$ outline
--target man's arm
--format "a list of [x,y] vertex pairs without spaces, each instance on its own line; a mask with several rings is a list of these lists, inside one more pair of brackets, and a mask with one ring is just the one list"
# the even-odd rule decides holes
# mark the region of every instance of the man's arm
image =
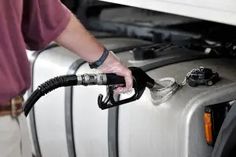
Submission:
[[[67,26],[64,31],[60,34],[56,40],[56,42],[64,47],[77,54],[83,59],[89,62],[93,62],[97,60],[101,57],[104,50],[104,49],[103,45],[98,42],[83,26],[74,15],[71,14],[71,18]],[[125,78],[126,84],[126,88],[119,88],[115,91],[119,93],[129,91],[132,87],[132,78],[131,71],[121,63],[117,57],[112,53],[109,53],[108,57],[107,58],[104,62],[98,69],[105,73],[116,73],[117,75],[124,76]]]

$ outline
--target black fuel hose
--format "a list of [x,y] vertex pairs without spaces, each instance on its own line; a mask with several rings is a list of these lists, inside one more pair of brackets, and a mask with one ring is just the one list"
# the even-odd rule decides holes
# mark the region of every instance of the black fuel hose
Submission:
[[115,85],[119,84],[124,85],[125,83],[125,81],[123,77],[115,74],[86,74],[82,75],[67,75],[56,77],[47,81],[39,86],[38,87],[31,95],[27,100],[25,103],[24,108],[24,112],[26,117],[34,105],[39,99],[39,98],[56,89],[60,87],[64,87],[78,85]]
[[27,100],[25,103],[24,108],[24,112],[26,116],[27,116],[31,109],[38,100],[41,97],[45,95],[55,89],[61,87],[72,86],[77,84],[77,76],[75,75],[64,75],[66,76],[62,76],[56,77],[47,81],[39,86],[38,87],[31,95]]

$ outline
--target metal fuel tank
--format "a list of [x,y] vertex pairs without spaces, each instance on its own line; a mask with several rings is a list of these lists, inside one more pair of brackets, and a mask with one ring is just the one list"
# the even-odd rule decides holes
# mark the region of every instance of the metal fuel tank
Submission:
[[[68,130],[67,121],[69,120],[66,117],[68,113],[67,106],[68,108],[67,99],[68,89],[61,88],[56,91],[51,93],[44,98],[40,100],[35,107],[33,112],[34,116],[34,132],[32,133],[35,138],[33,139],[34,143],[38,144],[35,152],[41,156],[62,156],[64,157],[69,156],[73,156],[77,152],[73,152],[67,149],[73,149],[68,142],[70,139],[69,135],[67,134]],[[45,50],[39,54],[34,62],[33,73],[33,89],[37,88],[39,84],[52,77],[71,73],[76,72],[84,62],[76,56],[76,55],[61,47],[56,46]],[[139,45],[145,45],[150,43],[142,40],[128,38],[116,37],[105,37],[99,39],[108,49],[116,51],[123,51],[123,49],[131,49]],[[97,145],[104,156],[107,154],[107,147],[103,145]],[[88,68],[86,72],[95,72]],[[87,99],[94,99],[87,94]],[[105,87],[104,89],[98,89],[105,92]],[[81,106],[88,104],[86,103],[84,104],[80,103]],[[84,150],[78,147],[76,147],[82,151]],[[95,105],[94,108],[98,108]]]
[[156,80],[167,77],[173,77],[180,83],[183,81],[186,75],[190,70],[201,66],[210,68],[220,74],[221,80],[213,86],[201,86],[193,88],[188,85],[186,85],[181,88],[167,101],[161,104],[155,104],[155,97],[151,97],[153,93],[148,90],[146,90],[140,100],[119,107],[117,133],[119,144],[119,157],[131,157],[129,156],[141,157],[145,156],[152,157],[160,156],[171,157],[197,157],[202,156],[207,157],[211,157],[212,146],[208,145],[205,139],[203,119],[204,111],[205,106],[231,101],[236,99],[236,59],[220,58],[216,59],[203,59],[184,62],[170,65],[148,71],[149,75]]

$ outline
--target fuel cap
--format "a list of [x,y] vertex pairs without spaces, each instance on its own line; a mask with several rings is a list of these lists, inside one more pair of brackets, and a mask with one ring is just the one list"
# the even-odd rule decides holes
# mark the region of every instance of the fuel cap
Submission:
[[186,82],[187,82],[189,86],[193,87],[197,87],[199,85],[211,86],[215,84],[215,83],[219,81],[220,77],[219,79],[219,74],[217,72],[213,72],[212,69],[203,67],[199,67],[201,68],[197,68],[192,70],[187,74],[186,78]]

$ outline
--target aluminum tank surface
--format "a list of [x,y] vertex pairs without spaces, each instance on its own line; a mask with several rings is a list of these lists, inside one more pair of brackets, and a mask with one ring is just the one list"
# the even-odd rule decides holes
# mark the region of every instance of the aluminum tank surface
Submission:
[[[91,87],[90,92],[86,94],[86,90],[80,94],[76,95],[76,98],[80,99],[77,104],[73,99],[70,99],[71,90],[67,88],[62,88],[58,89],[54,92],[52,92],[39,100],[35,106],[35,120],[36,134],[38,139],[39,147],[36,155],[40,155],[44,157],[58,156],[65,157],[67,156],[72,157],[77,155],[80,156],[84,156],[88,153],[99,154],[102,156],[108,156],[107,143],[103,144],[99,143],[90,143],[88,148],[85,144],[83,148],[80,144],[84,141],[82,136],[77,137],[77,133],[83,136],[83,129],[86,127],[81,120],[85,120],[88,115],[93,116],[89,112],[86,114],[87,110],[80,110],[80,108],[91,107],[89,110],[98,109],[97,105],[91,106],[90,101],[97,97],[96,93],[96,88]],[[38,85],[49,79],[59,75],[63,75],[76,72],[81,66],[83,67],[84,62],[77,57],[76,55],[61,47],[53,47],[40,53],[34,63],[33,72],[33,88],[36,89]],[[108,37],[99,39],[108,49],[115,50],[115,52],[122,51],[123,48],[130,49],[135,46],[148,44],[150,42],[129,38],[116,38]],[[101,134],[94,134],[94,139],[98,138],[102,142],[106,140],[106,130],[104,126],[106,122],[107,116],[106,112],[101,112],[101,124],[97,123],[96,125],[101,129]],[[74,116],[80,116],[75,118],[75,123],[79,122],[78,130],[76,130],[77,125],[75,125],[73,130],[67,122],[71,122],[68,116]],[[73,102],[73,111],[78,111],[71,115],[70,114],[70,103],[68,100]],[[84,72],[84,73],[97,72],[93,70],[90,70],[88,66]],[[105,92],[105,87],[99,87],[98,92]],[[79,138],[79,142],[75,141],[73,135],[75,139]],[[92,125],[89,120],[85,123],[89,123]],[[82,101],[85,96],[85,102]],[[90,135],[88,131],[86,136]],[[84,114],[79,113],[82,111]],[[91,127],[96,128],[94,125]],[[79,109],[75,108],[79,106]]]
[[[159,105],[154,103],[149,90],[146,90],[140,100],[127,104],[119,107],[118,129],[119,153],[119,157],[158,157],[197,157],[202,156],[207,157],[211,156],[212,147],[207,145],[205,140],[203,120],[204,106],[222,103],[236,99],[236,59],[223,59],[206,59],[184,62],[171,65],[149,71],[148,74],[157,80],[164,77],[174,77],[178,82],[182,82],[187,73],[194,68],[199,68],[199,66],[210,68],[219,73],[221,80],[211,87],[205,86],[199,86],[194,88],[187,85],[181,88],[167,101]],[[126,97],[124,94],[120,99]]]

